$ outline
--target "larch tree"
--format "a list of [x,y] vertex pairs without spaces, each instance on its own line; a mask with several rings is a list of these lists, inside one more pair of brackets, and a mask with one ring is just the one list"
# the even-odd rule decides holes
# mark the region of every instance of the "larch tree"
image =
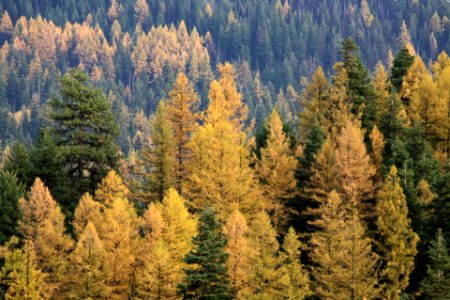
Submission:
[[142,186],[144,202],[149,202],[152,200],[162,201],[166,192],[169,188],[174,186],[175,164],[175,146],[172,129],[167,117],[167,110],[163,101],[160,101],[156,112],[152,121],[152,127],[149,145],[144,145],[142,152],[142,161],[145,168],[144,174],[144,182]]
[[99,184],[95,192],[95,200],[107,208],[111,207],[115,199],[123,199],[127,197],[129,193],[129,190],[125,184],[122,179],[115,171],[111,170],[107,174],[102,180]]
[[312,294],[310,287],[310,280],[308,272],[304,268],[301,263],[300,258],[301,253],[300,250],[302,246],[298,235],[292,227],[290,227],[287,234],[284,238],[282,247],[281,258],[282,262],[281,271],[283,274],[282,284],[283,288],[283,299],[292,300],[301,300]]
[[287,219],[286,202],[295,196],[297,183],[295,177],[295,172],[298,163],[290,148],[290,141],[283,131],[283,126],[281,118],[277,112],[274,110],[269,118],[267,126],[268,134],[266,146],[261,149],[261,158],[256,165],[256,173],[260,182],[263,196],[268,203],[267,209],[271,213],[274,223],[277,227],[284,223]]
[[254,173],[250,166],[249,151],[245,142],[245,135],[240,128],[229,119],[238,120],[230,117],[228,105],[221,86],[217,81],[212,81],[209,93],[210,103],[207,110],[204,124],[193,135],[190,146],[194,155],[191,162],[192,170],[188,188],[191,208],[200,210],[208,203],[216,209],[220,220],[224,220],[234,209],[239,209],[244,215],[248,216],[257,209]]
[[206,208],[201,214],[199,218],[198,233],[193,239],[193,249],[186,254],[185,261],[188,267],[184,269],[185,275],[184,279],[178,286],[180,295],[185,299],[209,299],[214,300],[225,299],[233,299],[230,288],[226,262],[228,258],[228,254],[224,251],[227,241],[222,231],[222,225],[216,219],[214,212],[211,208]]
[[302,142],[306,142],[310,131],[312,128],[316,119],[323,126],[324,122],[323,121],[324,117],[329,105],[328,101],[329,88],[329,84],[322,68],[319,67],[306,87],[303,93],[302,101],[302,106],[304,107],[304,111],[300,115],[299,125],[302,130]]
[[90,194],[86,193],[81,198],[75,210],[74,217],[72,224],[75,234],[78,239],[85,229],[87,224],[91,221],[97,227],[103,227],[104,222],[103,220],[103,216],[101,213],[101,204],[93,199]]
[[381,116],[385,114],[388,108],[389,95],[391,87],[391,84],[389,80],[389,76],[382,62],[380,60],[376,66],[372,81],[373,81],[373,85],[376,91],[376,107],[377,107],[375,119],[376,122],[379,122]]
[[138,22],[142,25],[146,24],[150,16],[150,9],[148,4],[146,0],[137,0],[134,7],[135,16],[137,21]]
[[176,160],[175,165],[175,186],[178,192],[183,196],[185,192],[185,184],[190,172],[189,171],[188,162],[192,155],[188,143],[192,133],[195,129],[199,117],[196,111],[198,104],[198,96],[188,79],[183,73],[179,73],[172,90],[168,93],[167,110],[167,117],[171,124],[172,128],[175,145],[175,156]]
[[409,117],[411,117],[410,110],[411,100],[413,96],[417,91],[424,77],[428,72],[428,71],[423,61],[420,57],[415,57],[413,62],[403,78],[401,88],[399,91],[399,95],[407,111]]
[[375,183],[377,184],[381,183],[382,179],[383,156],[383,152],[385,144],[384,136],[383,135],[378,129],[376,125],[375,125],[369,137],[370,137],[371,144],[372,148],[372,158],[376,169],[375,178]]
[[311,223],[320,230],[312,234],[310,241],[310,253],[313,264],[312,273],[315,280],[314,287],[316,294],[323,298],[332,299],[374,299],[378,294],[377,284],[378,280],[376,267],[378,258],[372,250],[372,244],[370,239],[366,237],[365,229],[358,216],[358,212],[349,204],[344,203],[338,193],[332,190],[327,201],[320,206],[321,213],[320,218]]
[[107,257],[101,241],[93,224],[90,221],[79,238],[75,249],[72,253],[70,259],[69,281],[70,288],[67,294],[67,299],[78,299],[82,298],[87,299],[99,299],[109,297],[110,292],[106,283],[107,277]]
[[434,242],[433,240],[429,249],[430,262],[427,267],[427,272],[420,285],[420,289],[426,299],[447,299],[450,294],[450,258],[444,236],[442,230],[438,229]]
[[340,190],[344,196],[344,202],[353,202],[362,214],[366,216],[371,213],[363,203],[373,191],[373,185],[372,178],[375,173],[375,169],[372,164],[370,157],[367,152],[361,127],[356,122],[348,122],[339,135],[337,141],[336,160],[337,172],[340,183]]
[[227,265],[230,282],[231,291],[235,298],[239,298],[248,293],[250,276],[251,276],[251,265],[252,253],[247,236],[248,236],[248,227],[244,216],[236,209],[228,218],[223,230],[228,242],[225,248],[226,253],[228,253]]
[[53,293],[53,289],[52,286],[46,283],[46,274],[38,269],[35,255],[33,242],[29,240],[20,248],[18,238],[13,236],[4,246],[0,247],[0,256],[4,261],[1,269],[0,276],[2,283],[7,285],[5,296],[5,299],[43,300],[46,299],[50,299]]
[[376,208],[377,222],[377,244],[382,263],[381,282],[383,285],[383,291],[382,296],[391,299],[400,299],[400,294],[409,285],[409,277],[414,268],[414,259],[417,252],[416,248],[419,238],[417,234],[413,232],[408,215],[408,209],[405,196],[400,185],[400,180],[397,174],[397,168],[393,166],[385,180],[384,185],[378,194]]
[[244,296],[247,299],[275,299],[282,294],[280,286],[282,274],[279,269],[281,261],[278,256],[279,244],[278,244],[276,231],[272,225],[269,215],[262,211],[256,215],[250,227],[249,240],[251,247],[255,252],[252,258],[252,268],[249,295]]

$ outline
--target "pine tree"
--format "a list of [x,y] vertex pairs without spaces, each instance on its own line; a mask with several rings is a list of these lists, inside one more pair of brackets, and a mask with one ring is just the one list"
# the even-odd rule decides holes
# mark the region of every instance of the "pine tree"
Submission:
[[51,297],[53,290],[51,286],[46,283],[46,274],[37,268],[33,243],[30,241],[26,241],[23,247],[19,248],[19,242],[18,238],[13,236],[4,246],[0,248],[0,256],[4,261],[0,274],[2,281],[7,287],[5,299],[43,300]]
[[281,270],[284,275],[283,289],[283,299],[293,300],[297,299],[300,300],[311,295],[309,275],[303,267],[300,261],[300,253],[301,243],[298,235],[292,227],[290,227],[287,234],[284,239],[281,256],[282,262]]
[[143,163],[147,170],[144,175],[146,181],[143,186],[144,194],[142,197],[148,202],[153,199],[160,201],[162,201],[167,190],[174,185],[175,149],[175,145],[173,137],[173,133],[167,118],[167,111],[163,101],[160,101],[156,112],[152,122],[151,141],[151,145],[145,145],[142,151],[142,155]]
[[196,126],[198,116],[196,112],[197,108],[198,97],[195,91],[184,74],[180,72],[172,89],[168,94],[167,111],[167,117],[172,125],[174,139],[176,147],[175,158],[176,156],[175,170],[176,190],[182,195],[184,195],[185,185],[189,171],[187,164],[191,156],[191,151],[188,146],[189,139]]
[[237,210],[229,216],[224,228],[224,233],[228,241],[225,250],[229,256],[227,262],[228,274],[230,281],[231,291],[235,298],[240,298],[248,292],[251,272],[251,265],[252,251],[249,244],[247,236],[248,234],[248,227],[244,216]]
[[383,296],[392,299],[399,299],[402,291],[408,286],[409,280],[409,276],[414,268],[414,258],[417,253],[416,247],[419,239],[416,233],[414,233],[410,226],[410,221],[408,217],[408,209],[405,196],[401,187],[397,174],[397,170],[394,165],[385,180],[384,185],[378,194],[378,199],[376,207],[376,214],[378,217],[376,222],[377,228],[378,242],[380,254],[383,262],[383,269],[381,275],[382,283],[384,283]]
[[233,299],[230,289],[226,263],[229,255],[224,251],[227,241],[222,232],[222,225],[217,221],[213,210],[207,207],[202,213],[199,219],[198,234],[193,239],[194,249],[189,252],[185,257],[185,261],[189,267],[185,271],[185,277],[183,282],[179,284],[179,291],[184,299],[218,299]]
[[20,198],[24,196],[25,190],[24,185],[19,182],[14,174],[10,172],[2,170],[0,173],[0,244],[4,244],[10,237],[17,234],[17,227],[20,216],[18,208],[18,203]]
[[106,285],[107,273],[106,263],[108,259],[105,252],[101,241],[93,224],[89,222],[78,240],[75,250],[71,253],[69,276],[70,280],[69,285],[70,288],[67,295],[67,299],[101,299],[109,296],[109,290],[107,285]]
[[64,207],[74,210],[78,198],[86,192],[93,192],[110,169],[117,167],[119,156],[117,147],[114,141],[119,132],[118,127],[110,110],[111,105],[101,91],[85,85],[89,77],[79,69],[74,69],[61,78],[61,98],[54,98],[51,102],[52,111],[49,116],[54,122],[52,129],[57,144],[63,160],[66,164],[67,171],[71,182],[71,192],[68,203],[64,203]]
[[313,264],[312,274],[315,279],[315,292],[321,297],[329,299],[372,299],[377,297],[377,275],[376,271],[377,257],[372,251],[371,240],[365,236],[365,230],[359,219],[357,211],[350,205],[344,203],[336,192],[332,191],[327,200],[319,209],[321,213],[320,218],[311,223],[320,230],[312,234],[310,241],[311,249],[310,253]]
[[450,258],[444,237],[441,230],[438,229],[435,240],[431,242],[431,245],[429,249],[430,263],[427,267],[427,273],[420,285],[421,292],[425,295],[425,299],[448,299],[450,294]]
[[276,227],[282,224],[287,220],[286,209],[286,201],[292,198],[296,192],[296,188],[295,171],[297,167],[297,162],[290,148],[290,142],[288,137],[284,134],[280,117],[277,112],[273,111],[268,121],[267,127],[268,131],[267,146],[261,149],[261,159],[257,162],[256,171],[260,181],[263,195],[268,202],[268,209],[271,213]]

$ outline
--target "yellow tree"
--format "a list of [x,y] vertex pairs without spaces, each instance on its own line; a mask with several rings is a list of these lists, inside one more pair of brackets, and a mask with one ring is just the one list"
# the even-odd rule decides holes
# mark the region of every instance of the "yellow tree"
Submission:
[[107,275],[107,257],[101,241],[93,224],[89,222],[78,240],[75,250],[71,253],[69,274],[70,282],[70,288],[67,294],[67,299],[104,299],[109,297],[110,293],[108,286],[106,285]]
[[249,166],[249,151],[245,143],[245,134],[230,121],[230,114],[224,112],[229,109],[222,88],[217,81],[212,81],[209,93],[210,101],[204,123],[193,135],[190,145],[193,152],[192,164],[192,171],[188,188],[192,207],[196,209],[202,209],[206,203],[213,205],[218,213],[219,219],[224,220],[233,210],[238,209],[247,216],[257,209],[255,198],[255,183],[253,171]]
[[383,155],[383,151],[385,144],[384,138],[383,134],[379,131],[376,125],[375,125],[369,137],[370,137],[371,144],[372,148],[372,156],[374,164],[376,169],[375,177],[375,181],[378,185],[382,180],[382,169]]
[[146,0],[137,0],[134,8],[136,19],[140,24],[144,24],[147,22],[150,15],[150,10]]
[[376,64],[375,72],[373,78],[373,84],[375,89],[377,93],[376,104],[377,109],[376,112],[376,120],[379,121],[380,117],[386,114],[388,110],[389,106],[389,102],[390,94],[389,96],[390,84],[388,78],[388,74],[384,66],[381,61]]
[[304,109],[300,116],[299,125],[302,133],[301,138],[302,143],[305,143],[308,137],[310,129],[312,128],[316,119],[318,120],[320,125],[323,126],[324,124],[323,120],[325,116],[325,113],[328,109],[329,84],[322,68],[320,66],[316,71],[311,80],[305,88],[303,94],[301,103]]
[[95,200],[101,204],[107,207],[111,207],[111,206],[115,199],[121,199],[125,198],[129,194],[129,190],[123,182],[122,178],[114,171],[109,171],[105,178],[101,182],[98,187],[95,193]]
[[414,268],[414,259],[417,252],[418,235],[412,230],[408,216],[408,209],[406,199],[400,184],[400,180],[398,176],[396,167],[392,166],[391,170],[385,180],[384,185],[378,194],[376,209],[376,214],[378,217],[376,223],[377,227],[378,245],[383,264],[382,274],[383,289],[382,298],[393,299],[400,299],[400,294],[409,285],[409,277]]
[[249,282],[251,274],[252,266],[251,267],[252,251],[247,238],[248,230],[247,224],[244,216],[236,209],[228,218],[226,223],[223,229],[224,233],[227,238],[227,243],[225,250],[229,255],[227,263],[228,271],[232,292],[236,298],[240,298],[249,293]]
[[37,268],[33,242],[29,240],[25,241],[24,247],[19,248],[19,241],[17,237],[12,237],[4,246],[0,247],[0,256],[4,261],[1,269],[0,276],[2,284],[6,286],[5,299],[14,299],[39,300],[50,299],[53,293],[53,288],[45,282],[47,275]]
[[270,218],[267,213],[261,212],[256,215],[250,227],[249,238],[251,247],[255,252],[252,258],[252,268],[250,284],[250,295],[243,297],[246,299],[277,299],[281,297],[281,291],[280,286],[282,274],[279,270],[280,263],[280,259],[277,255],[279,248],[276,232],[271,223]]
[[188,162],[191,157],[191,152],[188,146],[189,139],[196,126],[198,118],[198,114],[196,113],[198,97],[194,89],[191,85],[187,77],[183,73],[179,73],[172,90],[168,93],[167,112],[167,116],[172,125],[174,141],[176,146],[175,155],[176,159],[175,166],[175,185],[178,192],[182,195],[184,195],[184,188],[189,172]]
[[103,216],[101,213],[101,206],[99,202],[93,200],[92,196],[86,192],[80,200],[75,210],[74,219],[72,223],[75,235],[79,238],[85,229],[87,224],[92,221],[96,228],[102,228],[104,225]]
[[282,121],[278,113],[274,110],[268,120],[267,127],[268,133],[266,146],[261,149],[261,157],[256,166],[256,173],[260,182],[263,196],[268,203],[268,209],[271,213],[276,228],[287,220],[287,214],[285,205],[287,200],[291,199],[296,193],[296,184],[295,173],[298,163],[290,148],[290,141],[283,131],[283,126]]
[[111,207],[105,211],[104,224],[103,232],[99,234],[107,258],[106,265],[108,271],[107,274],[106,283],[111,290],[110,299],[123,299],[128,297],[130,292],[129,288],[135,260],[136,248],[135,244],[138,240],[137,216],[132,205],[125,198],[117,198],[112,202]]
[[310,241],[310,255],[313,263],[312,274],[315,280],[315,291],[318,296],[325,299],[375,299],[378,293],[377,286],[378,281],[376,269],[377,263],[377,257],[372,251],[371,241],[365,235],[365,230],[360,221],[356,210],[350,209],[350,205],[344,203],[336,191],[332,191],[325,203],[320,206],[320,218],[311,223],[320,230],[312,234]]
[[399,94],[405,107],[407,111],[408,117],[411,117],[410,109],[411,101],[412,97],[417,91],[421,83],[428,71],[423,61],[420,57],[415,57],[413,62],[409,69],[404,77],[402,85]]
[[364,136],[360,125],[354,122],[348,122],[342,130],[337,140],[336,163],[338,176],[340,183],[340,190],[344,196],[344,202],[353,201],[361,213],[366,216],[372,212],[368,208],[363,206],[363,200],[367,199],[373,191],[373,185],[372,178],[375,173],[375,169],[372,164],[364,143]]
[[312,294],[310,287],[310,281],[308,273],[303,267],[300,261],[300,254],[301,243],[298,235],[292,227],[290,227],[287,234],[284,239],[282,249],[281,256],[282,264],[281,271],[283,274],[282,286],[283,288],[282,292],[284,295],[283,299],[292,300],[300,300]]

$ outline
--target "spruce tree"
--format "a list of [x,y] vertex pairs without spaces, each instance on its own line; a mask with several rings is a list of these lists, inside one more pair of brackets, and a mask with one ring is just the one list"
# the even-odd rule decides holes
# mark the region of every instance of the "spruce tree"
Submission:
[[2,170],[0,173],[0,244],[4,243],[13,235],[17,235],[17,224],[20,216],[18,208],[18,203],[19,199],[23,196],[25,192],[25,188],[23,184],[19,183],[16,177],[13,173],[6,171]]
[[107,99],[100,90],[87,85],[88,76],[79,69],[73,69],[61,78],[61,96],[51,100],[52,111],[49,116],[53,122],[52,132],[63,160],[66,164],[66,171],[72,183],[68,202],[63,204],[72,211],[76,207],[76,202],[84,192],[93,192],[99,183],[111,168],[117,168],[119,157],[118,149],[115,143],[115,139],[119,132],[119,129],[110,110],[111,105]]
[[403,46],[400,50],[394,60],[391,72],[390,80],[392,84],[396,91],[400,91],[401,87],[402,87],[403,79],[414,60],[414,56],[412,56],[407,48]]
[[194,248],[186,255],[185,260],[189,267],[184,270],[185,274],[184,281],[178,285],[180,294],[184,299],[215,300],[224,300],[233,298],[229,284],[226,263],[229,255],[224,251],[227,241],[222,231],[222,226],[216,219],[214,212],[211,208],[206,208],[202,213],[199,219],[198,234],[193,239]]
[[439,300],[450,299],[450,258],[444,237],[441,229],[438,229],[435,240],[431,242],[431,245],[429,251],[430,261],[425,278],[421,282],[420,288],[426,299],[435,299]]

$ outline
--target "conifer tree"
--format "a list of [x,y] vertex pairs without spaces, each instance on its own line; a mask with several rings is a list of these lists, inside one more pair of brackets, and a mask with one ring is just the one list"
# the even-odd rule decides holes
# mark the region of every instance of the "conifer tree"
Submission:
[[293,300],[297,299],[300,300],[312,294],[310,287],[310,282],[309,275],[303,267],[300,261],[300,253],[301,243],[298,235],[292,227],[290,227],[287,234],[284,239],[281,256],[282,262],[281,272],[284,273],[282,287],[283,285],[283,299]]
[[95,192],[95,200],[101,204],[106,207],[111,207],[115,199],[124,199],[129,195],[129,190],[124,183],[122,179],[115,171],[111,170],[107,174],[102,180],[99,184]]
[[252,259],[252,270],[250,284],[250,294],[244,298],[249,299],[275,299],[281,296],[281,289],[280,285],[282,278],[282,273],[279,269],[281,260],[277,255],[279,248],[276,232],[270,221],[268,214],[264,212],[260,212],[255,217],[255,218],[251,224],[249,235],[249,239],[251,247],[255,252]]
[[382,282],[384,287],[382,296],[392,299],[400,299],[400,293],[408,286],[409,281],[409,277],[414,268],[414,258],[417,253],[416,248],[419,238],[412,230],[408,216],[408,209],[405,196],[401,187],[397,173],[397,168],[393,166],[385,180],[384,185],[378,194],[376,209],[377,221],[376,220],[379,250],[383,265],[381,276]]
[[236,209],[228,218],[223,230],[228,242],[225,248],[226,253],[229,255],[227,262],[228,274],[230,282],[231,291],[235,298],[239,298],[248,293],[250,276],[251,276],[251,266],[252,250],[250,247],[247,236],[248,234],[248,227],[244,216]]
[[450,258],[444,237],[441,230],[438,229],[435,240],[431,242],[431,245],[429,249],[430,263],[427,267],[427,271],[426,275],[422,281],[420,287],[421,292],[423,293],[426,299],[447,299],[450,294]]
[[19,199],[24,196],[25,190],[24,185],[19,182],[16,176],[12,173],[7,171],[1,170],[0,173],[0,244],[4,244],[10,237],[17,234],[17,227],[20,216],[18,206]]
[[375,180],[377,184],[381,182],[382,180],[382,176],[383,156],[383,152],[385,144],[384,138],[383,134],[379,131],[376,125],[375,125],[369,137],[370,137],[371,144],[372,148],[372,157],[376,171],[375,176]]
[[285,135],[283,131],[281,118],[277,112],[273,111],[268,121],[267,127],[268,133],[267,146],[261,149],[261,159],[257,162],[256,171],[258,177],[261,184],[262,194],[268,202],[268,210],[271,212],[274,223],[277,227],[287,220],[285,204],[287,200],[291,199],[296,193],[296,188],[295,171],[297,167],[297,162],[290,149],[290,143],[289,138]]
[[173,133],[167,118],[167,111],[163,101],[160,101],[156,112],[152,122],[151,141],[151,145],[145,145],[142,151],[142,157],[143,163],[146,168],[144,176],[146,181],[143,186],[144,194],[143,196],[147,202],[154,199],[155,200],[162,201],[167,190],[174,185],[175,149],[175,145],[173,137]]
[[337,143],[336,158],[336,164],[338,172],[338,176],[340,183],[340,189],[344,196],[344,201],[354,201],[361,213],[367,214],[371,213],[364,206],[362,201],[367,199],[367,197],[373,190],[373,185],[372,178],[375,173],[375,169],[372,164],[364,143],[364,135],[359,125],[353,122],[348,122],[339,135]]
[[99,299],[109,297],[110,292],[108,286],[106,285],[107,273],[107,269],[106,264],[108,259],[106,255],[101,241],[93,224],[90,221],[79,238],[75,249],[72,253],[70,259],[70,268],[69,272],[70,280],[69,284],[70,288],[67,295],[67,299]]
[[88,76],[78,69],[74,69],[61,78],[61,98],[54,98],[51,102],[52,110],[49,117],[55,122],[52,130],[62,158],[66,165],[66,171],[71,181],[69,202],[63,205],[73,211],[79,198],[86,192],[92,192],[97,188],[97,184],[101,181],[110,169],[117,167],[119,156],[118,150],[114,140],[120,131],[110,110],[111,105],[99,89],[86,86]]
[[414,56],[410,55],[409,51],[406,47],[402,47],[399,51],[396,57],[395,57],[391,71],[390,81],[397,92],[401,89],[404,77],[407,73],[414,60]]
[[380,120],[381,116],[385,114],[388,108],[389,95],[392,85],[389,79],[388,74],[383,64],[379,61],[376,66],[374,75],[373,76],[373,85],[376,91],[377,96],[375,104],[377,108],[375,112],[375,120],[377,124]]
[[198,116],[196,112],[197,108],[198,97],[194,89],[189,82],[187,76],[180,72],[172,89],[168,94],[167,111],[167,117],[171,123],[176,147],[175,154],[176,159],[175,166],[175,185],[178,192],[182,195],[184,195],[185,184],[189,173],[188,161],[191,156],[191,151],[188,146],[189,139],[196,126]]
[[209,299],[213,300],[226,299],[233,299],[229,285],[229,281],[226,264],[228,256],[224,249],[226,245],[227,241],[223,233],[221,224],[217,221],[213,210],[207,207],[202,213],[199,219],[198,233],[193,239],[194,248],[185,256],[185,261],[188,266],[185,270],[185,277],[182,283],[179,284],[179,291],[183,299],[195,299],[204,300]]
[[2,280],[2,284],[6,284],[7,288],[5,296],[5,299],[43,300],[51,297],[53,290],[51,286],[46,283],[46,274],[37,268],[33,242],[28,240],[22,247],[19,247],[19,242],[18,238],[13,236],[5,245],[0,248],[0,256],[4,261],[1,269],[0,276]]
[[310,255],[313,262],[312,274],[315,279],[315,292],[321,297],[329,299],[374,299],[377,295],[377,275],[376,271],[377,257],[372,251],[371,240],[365,236],[365,230],[359,219],[357,211],[351,205],[343,203],[342,198],[333,190],[327,200],[320,208],[321,213],[320,218],[311,223],[320,230],[312,234],[310,241],[311,249]]
[[413,62],[403,78],[401,89],[399,90],[399,94],[405,108],[408,114],[408,117],[411,117],[410,108],[411,104],[411,100],[414,95],[417,91],[424,77],[428,72],[425,65],[423,61],[420,57],[415,57]]
[[103,216],[101,213],[101,206],[99,202],[93,200],[92,196],[86,193],[81,198],[75,210],[73,223],[72,223],[75,235],[79,238],[85,229],[87,224],[91,221],[96,227],[100,228],[104,222],[103,220]]

